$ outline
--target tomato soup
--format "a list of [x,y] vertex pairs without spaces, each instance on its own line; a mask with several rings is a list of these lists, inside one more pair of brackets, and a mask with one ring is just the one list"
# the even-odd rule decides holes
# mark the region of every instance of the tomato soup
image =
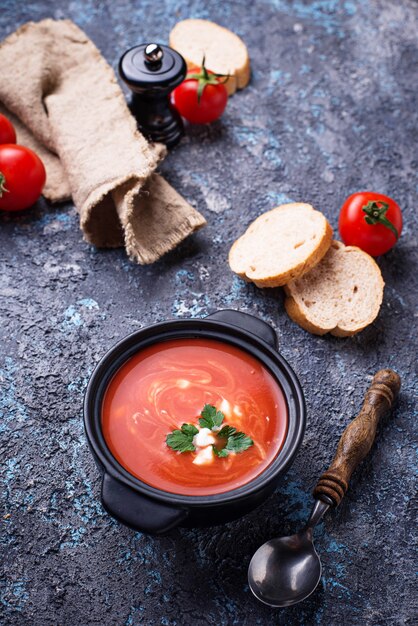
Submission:
[[[225,492],[248,483],[269,466],[280,450],[286,437],[288,419],[286,402],[279,384],[262,364],[248,353],[229,344],[207,339],[177,339],[158,343],[138,352],[117,371],[106,391],[102,407],[102,429],[107,444],[113,455],[127,471],[149,485],[172,493],[186,495],[207,495]],[[209,463],[201,465],[195,464],[196,452],[190,451],[181,453],[168,447],[165,439],[169,433],[187,423],[196,425],[205,404],[213,405],[225,415],[224,424],[231,426],[251,437],[254,445],[242,452],[230,454],[225,458],[214,456]]]

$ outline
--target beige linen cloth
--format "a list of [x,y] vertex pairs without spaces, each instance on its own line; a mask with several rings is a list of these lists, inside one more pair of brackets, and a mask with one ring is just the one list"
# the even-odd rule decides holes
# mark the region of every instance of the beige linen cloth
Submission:
[[0,109],[15,125],[19,142],[30,147],[43,159],[47,172],[47,182],[43,193],[52,203],[72,198],[80,216],[80,225],[86,240],[98,247],[126,247],[129,257],[143,264],[154,262],[206,222],[202,215],[187,203],[155,170],[166,149],[162,145],[150,145],[139,132],[112,69],[89,38],[72,21],[47,19],[37,23],[27,23],[0,44]]

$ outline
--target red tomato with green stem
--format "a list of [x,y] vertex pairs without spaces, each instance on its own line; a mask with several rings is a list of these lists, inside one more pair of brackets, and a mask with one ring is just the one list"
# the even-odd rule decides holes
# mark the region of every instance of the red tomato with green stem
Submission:
[[402,228],[402,215],[400,207],[393,199],[383,194],[367,191],[352,194],[347,198],[341,209],[339,220],[339,229],[342,240],[347,245],[357,246],[372,256],[378,256],[385,253],[395,245],[401,234]]
[[0,113],[0,144],[12,144],[16,143],[16,133],[14,128],[12,124],[8,118]]
[[0,210],[13,211],[19,211],[28,208],[35,203],[40,196],[46,180],[46,172],[43,164],[41,160],[33,151],[26,147],[14,144],[5,144],[0,146]]
[[193,124],[206,124],[214,121],[220,118],[225,109],[228,99],[228,95],[224,83],[228,76],[213,73],[206,69],[205,64],[205,60],[203,58],[202,67],[189,70],[184,81],[173,91],[172,97],[172,101],[175,107],[182,117]]

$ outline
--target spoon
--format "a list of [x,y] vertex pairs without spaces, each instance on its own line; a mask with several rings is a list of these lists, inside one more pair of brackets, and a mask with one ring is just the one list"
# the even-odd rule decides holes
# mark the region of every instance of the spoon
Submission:
[[313,492],[315,503],[307,523],[303,529],[297,534],[268,541],[256,551],[249,565],[248,578],[250,589],[261,602],[273,607],[286,607],[297,603],[305,599],[316,589],[321,577],[322,568],[320,559],[313,545],[313,529],[330,507],[337,507],[346,493],[349,481],[354,470],[367,455],[374,441],[379,420],[391,407],[400,389],[401,383],[399,375],[391,369],[377,371],[366,394],[364,402],[359,414],[345,429],[340,439],[335,456],[328,470],[322,474]]

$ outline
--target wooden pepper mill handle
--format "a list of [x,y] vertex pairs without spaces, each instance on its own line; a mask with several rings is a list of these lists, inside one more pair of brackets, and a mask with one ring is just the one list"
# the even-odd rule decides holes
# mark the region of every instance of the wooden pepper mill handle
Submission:
[[391,369],[385,369],[377,372],[373,378],[371,386],[366,393],[364,403],[358,416],[345,429],[340,439],[335,456],[328,470],[323,473],[314,489],[313,494],[315,498],[322,499],[327,502],[331,501],[334,506],[338,506],[347,490],[349,481],[354,470],[367,455],[374,441],[377,427],[379,420],[391,407],[400,390],[401,382],[399,375]]

